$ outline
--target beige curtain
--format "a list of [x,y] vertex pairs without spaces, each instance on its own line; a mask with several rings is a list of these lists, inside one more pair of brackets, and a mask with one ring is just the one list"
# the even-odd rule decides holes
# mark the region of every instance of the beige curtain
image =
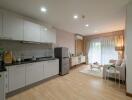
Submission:
[[88,61],[88,55],[90,44],[90,40],[86,37],[84,37],[84,53],[86,56],[86,64],[90,63]]
[[88,54],[90,46],[90,42],[91,40],[96,38],[107,37],[114,36],[116,47],[115,45],[115,50],[118,51],[118,56],[119,54],[118,58],[121,59],[119,58],[124,58],[124,30],[120,30],[122,31],[118,31],[106,33],[96,35],[90,36],[88,36],[84,37],[84,53],[86,56],[86,62],[88,65]]
[[114,39],[115,37],[115,41],[116,47],[115,45],[115,50],[118,51],[119,55],[119,59],[123,59],[124,57],[124,31],[117,31],[116,33],[115,31]]

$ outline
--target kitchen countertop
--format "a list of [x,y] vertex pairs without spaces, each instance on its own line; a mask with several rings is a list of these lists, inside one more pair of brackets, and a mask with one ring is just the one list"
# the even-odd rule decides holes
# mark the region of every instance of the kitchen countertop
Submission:
[[38,58],[35,60],[27,60],[19,62],[17,62],[10,64],[5,64],[5,66],[9,66],[18,65],[31,63],[34,63],[43,61],[56,60],[58,58]]
[[6,71],[6,68],[4,67],[0,67],[0,72],[2,72]]

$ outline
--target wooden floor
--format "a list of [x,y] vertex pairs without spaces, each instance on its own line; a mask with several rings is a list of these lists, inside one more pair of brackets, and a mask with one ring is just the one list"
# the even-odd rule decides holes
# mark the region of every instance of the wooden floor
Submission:
[[108,80],[106,84],[106,81],[100,78],[95,77],[87,75],[84,74],[79,72],[80,69],[83,69],[81,68],[87,65],[84,65],[70,71],[70,74],[63,76],[58,77],[54,79],[47,81],[39,85],[27,90],[12,97],[8,98],[8,100],[132,100],[132,98],[126,96],[123,88],[120,89],[118,85],[113,82],[109,81]]

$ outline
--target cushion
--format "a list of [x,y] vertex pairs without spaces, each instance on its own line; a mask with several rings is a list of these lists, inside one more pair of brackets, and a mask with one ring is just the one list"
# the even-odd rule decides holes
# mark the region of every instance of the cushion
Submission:
[[124,59],[121,65],[121,67],[126,67],[126,64]]
[[115,64],[115,66],[120,66],[122,64],[122,60],[117,60]]

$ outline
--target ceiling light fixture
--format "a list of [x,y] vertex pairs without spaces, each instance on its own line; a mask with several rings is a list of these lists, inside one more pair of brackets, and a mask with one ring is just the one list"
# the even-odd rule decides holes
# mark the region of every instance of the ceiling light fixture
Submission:
[[87,27],[89,27],[89,24],[84,25]]
[[97,33],[99,31],[95,30],[94,33]]
[[73,17],[74,19],[78,19],[78,15],[74,15]]
[[47,12],[47,9],[45,7],[41,7],[40,11],[41,9],[41,12]]
[[47,31],[47,28],[44,28],[45,31]]

